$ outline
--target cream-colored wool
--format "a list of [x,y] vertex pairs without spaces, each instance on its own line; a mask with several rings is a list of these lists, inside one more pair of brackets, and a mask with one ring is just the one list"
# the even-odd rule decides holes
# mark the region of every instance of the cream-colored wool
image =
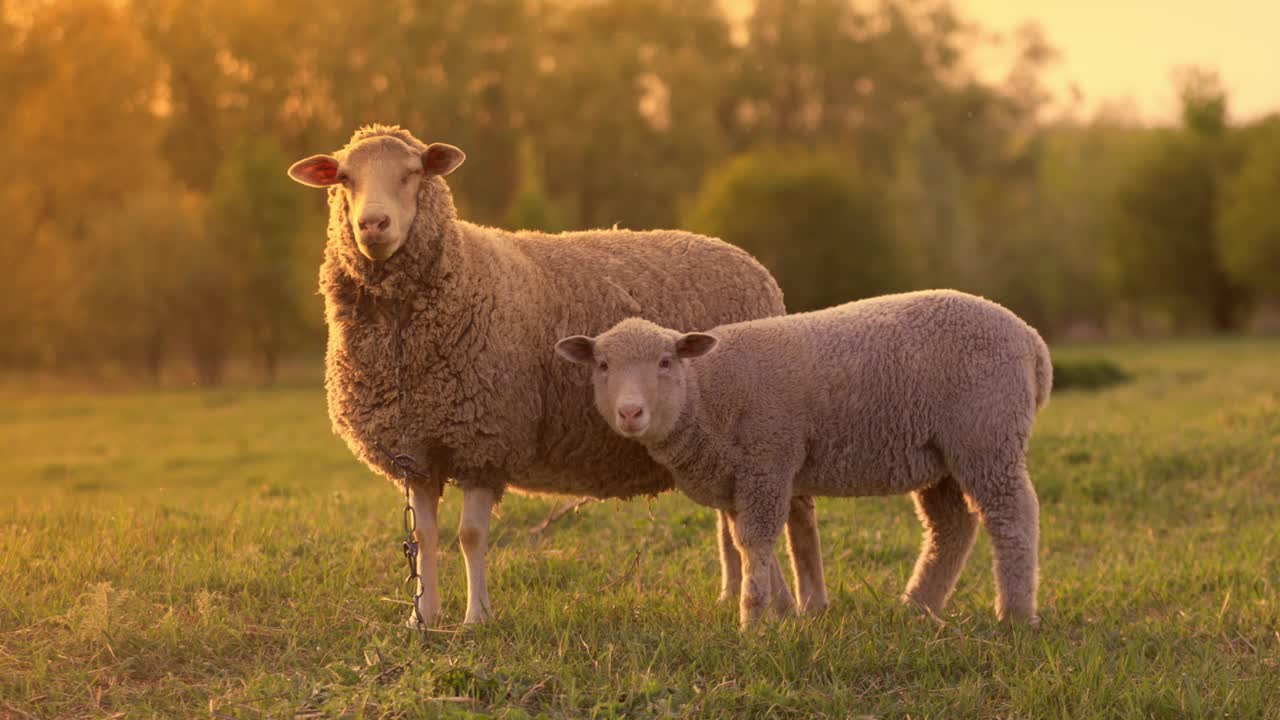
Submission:
[[[330,185],[328,241],[319,277],[329,331],[326,364],[328,405],[333,427],[360,460],[398,484],[398,474],[376,444],[415,458],[419,469],[438,479],[451,478],[468,494],[459,535],[469,566],[468,622],[489,614],[483,560],[489,508],[508,486],[528,491],[624,498],[669,490],[672,477],[639,447],[612,434],[595,416],[586,392],[590,373],[556,361],[551,344],[572,330],[602,331],[624,317],[641,316],[668,326],[691,330],[784,313],[782,294],[770,274],[746,253],[724,242],[684,232],[608,230],[551,235],[532,232],[512,233],[459,220],[445,179],[427,172],[417,193],[417,210],[401,247],[380,262],[365,256],[356,242],[343,187]],[[439,490],[427,483],[413,489],[424,550],[419,565],[426,597],[418,609],[430,623],[439,607],[435,586],[435,507]],[[418,153],[428,146],[396,127],[375,126],[358,130],[336,160],[380,142],[389,154],[401,143]],[[740,572],[731,543],[723,552],[726,587],[736,592]],[[815,548],[817,541],[811,503],[796,525]],[[825,590],[820,586],[800,589],[825,605]],[[398,397],[402,377],[406,395]]]
[[1038,504],[1024,460],[1036,410],[1047,402],[1053,379],[1048,349],[1036,331],[1008,310],[992,302],[956,291],[926,291],[874,298],[821,311],[733,324],[686,336],[643,319],[628,319],[596,338],[565,338],[557,348],[568,359],[593,365],[596,409],[619,433],[634,438],[675,475],[677,488],[698,502],[730,513],[735,541],[744,556],[743,624],[758,618],[769,596],[770,574],[755,560],[769,554],[783,528],[792,495],[855,496],[913,493],[925,533],[924,545],[904,597],[940,613],[974,542],[978,517],[990,533],[995,558],[996,612],[1001,619],[1036,621]]

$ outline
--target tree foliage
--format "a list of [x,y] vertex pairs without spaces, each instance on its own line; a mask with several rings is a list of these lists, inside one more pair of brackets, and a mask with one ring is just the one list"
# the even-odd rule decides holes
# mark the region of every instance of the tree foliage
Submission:
[[312,280],[323,241],[324,195],[291,186],[282,172],[296,158],[340,147],[359,124],[390,121],[466,150],[467,166],[449,178],[464,216],[477,222],[550,230],[608,226],[647,228],[689,223],[745,245],[776,270],[795,308],[816,307],[893,289],[947,285],[996,297],[1052,335],[1083,325],[1124,330],[1128,317],[1166,316],[1181,324],[1234,324],[1246,299],[1241,286],[1266,295],[1277,250],[1270,196],[1276,140],[1229,122],[1224,84],[1207,69],[1181,69],[1174,80],[1184,102],[1183,129],[1148,130],[1105,118],[1091,123],[1047,121],[1042,74],[1055,56],[1046,35],[1033,25],[1012,34],[1004,49],[1013,60],[1007,77],[993,81],[975,70],[975,52],[990,49],[990,36],[948,5],[919,0],[867,4],[838,0],[757,0],[737,16],[718,0],[408,0],[371,4],[243,0],[0,0],[0,155],[12,171],[0,191],[8,216],[1,237],[0,364],[76,370],[115,364],[152,378],[177,365],[212,383],[238,353],[250,352],[268,377],[286,352],[317,349],[322,328]]
[[820,154],[798,157],[792,152],[764,151],[740,157],[710,177],[684,222],[691,229],[724,239],[753,253],[775,276],[783,290],[789,311],[811,310],[893,290],[899,279],[880,196],[833,155]]
[[1227,180],[1218,218],[1218,252],[1224,269],[1232,279],[1259,294],[1275,299],[1280,298],[1280,119],[1273,119],[1258,129],[1247,146],[1242,166]]

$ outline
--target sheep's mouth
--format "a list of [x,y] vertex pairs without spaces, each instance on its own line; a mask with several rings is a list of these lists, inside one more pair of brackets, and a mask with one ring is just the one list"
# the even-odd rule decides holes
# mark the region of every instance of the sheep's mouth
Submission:
[[380,241],[376,242],[360,242],[360,251],[368,258],[375,261],[385,261],[394,255],[399,249],[399,243],[387,241]]
[[615,428],[619,434],[630,439],[637,439],[644,435],[649,426],[647,422],[640,424],[618,423]]

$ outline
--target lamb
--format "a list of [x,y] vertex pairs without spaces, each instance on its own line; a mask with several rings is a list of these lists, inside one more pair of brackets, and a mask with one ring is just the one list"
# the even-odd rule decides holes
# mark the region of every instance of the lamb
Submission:
[[1047,402],[1053,381],[1048,349],[1036,331],[1007,309],[984,299],[954,291],[924,291],[874,298],[809,313],[755,320],[684,334],[643,319],[627,319],[598,337],[574,336],[559,341],[556,352],[574,363],[594,365],[594,399],[599,414],[621,436],[638,441],[656,461],[672,470],[677,489],[697,502],[728,513],[733,539],[744,559],[740,617],[744,628],[761,617],[772,586],[767,564],[792,495],[858,496],[912,493],[924,531],[924,544],[902,599],[935,614],[942,612],[975,540],[978,517],[991,537],[995,563],[996,615],[1003,621],[1037,623],[1039,503],[1026,468],[1025,455],[1036,410]]
[[[414,463],[407,490],[417,523],[419,597],[409,623],[433,624],[439,613],[436,512],[444,481],[452,478],[463,490],[463,511],[458,533],[468,576],[467,624],[488,618],[490,610],[484,562],[491,510],[507,487],[534,492],[625,498],[669,490],[672,477],[637,447],[613,435],[595,419],[590,403],[578,390],[587,384],[586,372],[558,363],[549,347],[570,328],[604,329],[627,316],[639,315],[675,328],[696,329],[784,313],[782,295],[771,275],[748,254],[721,241],[682,232],[597,231],[561,234],[513,233],[460,221],[444,177],[464,162],[464,152],[444,143],[425,144],[399,127],[376,125],[359,129],[342,151],[303,159],[288,169],[291,177],[307,186],[328,188],[328,240],[319,276],[327,320],[326,386],[332,427],[361,461],[406,490],[392,456],[406,454]],[[812,499],[800,497],[793,504],[788,527],[802,608],[826,606]],[[722,518],[719,531],[725,598],[737,595],[741,564]],[[774,560],[776,604],[794,603]]]

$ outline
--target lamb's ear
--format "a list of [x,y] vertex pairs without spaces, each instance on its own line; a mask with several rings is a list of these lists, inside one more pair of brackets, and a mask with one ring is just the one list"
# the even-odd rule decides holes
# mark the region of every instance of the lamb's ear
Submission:
[[443,143],[431,143],[422,154],[422,160],[424,171],[429,174],[443,176],[447,175],[461,165],[465,159],[465,153],[457,147]]
[[578,364],[588,364],[594,362],[594,340],[588,336],[577,335],[562,339],[555,346],[556,352],[565,359]]
[[712,335],[704,333],[687,333],[677,339],[675,347],[677,358],[682,359],[696,358],[705,355],[715,348],[718,343],[717,338]]
[[327,155],[314,155],[293,164],[288,171],[288,175],[297,182],[312,187],[326,187],[337,183],[339,162],[334,158]]

